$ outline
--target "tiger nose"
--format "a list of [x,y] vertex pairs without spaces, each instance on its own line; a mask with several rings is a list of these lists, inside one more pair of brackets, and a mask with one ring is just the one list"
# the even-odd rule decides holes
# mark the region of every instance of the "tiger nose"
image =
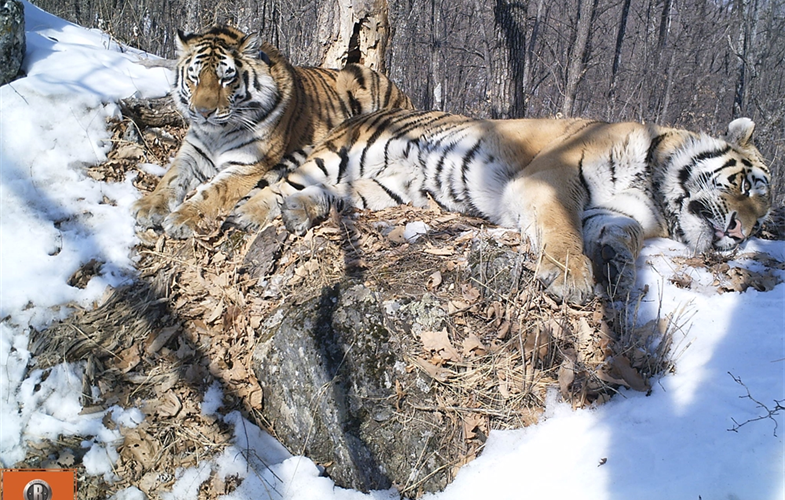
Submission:
[[740,241],[745,239],[745,237],[741,221],[737,217],[735,213],[731,217],[731,221],[730,221],[726,230],[725,229],[725,234],[735,239]]
[[196,107],[195,110],[196,112],[205,118],[208,118],[215,110],[214,108],[198,107]]

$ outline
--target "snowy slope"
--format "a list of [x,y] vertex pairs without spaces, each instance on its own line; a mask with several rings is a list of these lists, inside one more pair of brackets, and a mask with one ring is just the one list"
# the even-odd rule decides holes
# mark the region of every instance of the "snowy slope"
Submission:
[[[542,423],[524,430],[492,432],[482,456],[464,467],[446,491],[426,497],[433,500],[551,498],[610,499],[785,499],[784,421],[781,411],[769,419],[750,421],[766,414],[745,392],[772,409],[785,397],[785,283],[768,292],[717,293],[705,271],[691,270],[696,286],[685,291],[667,281],[674,269],[673,256],[686,254],[682,246],[666,239],[649,242],[639,262],[640,282],[650,285],[649,299],[642,306],[641,321],[683,310],[675,344],[676,372],[657,381],[650,396],[627,391],[599,408],[574,411],[553,397]],[[172,76],[162,69],[147,69],[133,62],[148,56],[120,47],[105,34],[71,25],[26,3],[28,50],[24,68],[28,76],[0,88],[0,349],[0,461],[6,468],[23,459],[29,442],[58,434],[91,436],[85,461],[88,473],[110,477],[120,432],[104,427],[101,414],[79,416],[80,366],[60,365],[43,382],[41,370],[27,370],[29,331],[66,316],[71,305],[87,306],[101,297],[107,286],[115,286],[134,277],[131,250],[135,240],[129,206],[138,195],[129,181],[112,185],[90,180],[82,166],[101,162],[109,148],[105,119],[118,113],[115,100],[132,95],[151,97],[165,94]],[[224,477],[235,473],[247,479],[229,497],[237,499],[289,498],[318,499],[397,499],[396,491],[362,493],[336,488],[306,457],[292,457],[266,434],[244,421],[248,433],[237,432],[236,441],[220,458],[180,472],[169,498],[194,498],[199,485],[213,470]],[[759,251],[785,262],[785,242],[751,241],[734,265],[759,269],[761,265],[743,255]],[[93,258],[107,263],[84,291],[67,285],[68,276]],[[145,418],[137,408],[111,408],[112,420],[130,428]],[[220,403],[221,389],[216,385],[205,397],[202,412],[213,413]],[[254,458],[247,464],[241,451],[250,445],[271,468]],[[142,498],[133,487],[118,494],[117,498]],[[222,418],[233,424],[243,418],[235,412]],[[734,422],[750,422],[733,432]]]

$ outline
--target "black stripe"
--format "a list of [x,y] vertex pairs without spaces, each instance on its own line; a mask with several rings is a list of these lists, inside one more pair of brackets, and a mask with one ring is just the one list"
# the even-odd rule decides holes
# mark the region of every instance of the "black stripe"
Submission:
[[461,167],[461,179],[464,185],[464,190],[466,190],[467,177],[467,173],[469,165],[474,158],[477,154],[479,150],[481,143],[480,139],[467,153],[463,160]]
[[352,76],[359,86],[364,89],[366,85],[362,68],[355,64],[349,64],[343,69],[352,74]]
[[349,157],[348,151],[346,147],[342,147],[337,153],[340,158],[340,161],[338,170],[338,174],[336,184],[340,183],[346,171],[348,165]]
[[362,204],[362,207],[358,207],[358,208],[367,209],[368,207],[368,203],[366,198],[351,184],[350,183],[350,187],[360,199]]
[[234,161],[229,161],[224,163],[221,165],[228,166],[248,166],[255,165],[259,162],[255,161],[249,163]]
[[386,194],[398,204],[401,205],[404,203],[403,199],[397,194],[385,186],[380,182],[376,179],[371,179],[384,190]]
[[[414,118],[400,126],[391,137],[391,139],[399,139],[403,137],[413,130],[419,128],[423,129],[422,135],[433,135],[433,133],[429,128],[439,121],[452,116],[447,114],[437,114],[429,112],[420,112],[402,111],[397,114],[406,119]],[[441,127],[440,131],[445,130]]]
[[592,200],[592,193],[587,180],[586,179],[583,168],[584,168],[585,149],[583,150],[579,162],[578,166],[579,174],[579,180],[584,189],[587,194],[588,198],[588,203],[591,204]]
[[208,155],[203,151],[192,143],[188,142],[194,150],[206,160],[209,164],[215,168],[215,165]]
[[693,156],[690,162],[679,170],[678,175],[681,187],[686,190],[686,183],[692,176],[692,172],[697,163],[708,159],[720,157],[730,151],[730,146],[725,146],[727,147],[703,152],[697,155]]
[[384,97],[383,104],[385,107],[390,106],[390,104],[393,88],[393,84],[392,82],[388,80],[387,82],[387,86]]
[[302,185],[294,182],[287,177],[285,180],[286,180],[286,182],[296,190],[299,191],[303,190],[306,187]]
[[723,148],[718,149],[704,152],[694,156],[691,163],[694,165],[701,161],[712,158],[720,157],[730,151],[731,147],[728,145]]
[[[252,137],[247,140],[235,146],[230,150],[227,151],[230,151],[237,150],[247,146],[254,143],[264,141],[267,139],[263,137]],[[240,132],[247,132],[247,129],[240,129]]]
[[435,169],[435,175],[434,177],[438,185],[441,189],[441,175],[447,155],[457,146],[457,143],[450,143],[447,147],[443,149],[440,156]]
[[318,158],[314,158],[314,161],[319,169],[322,171],[326,179],[329,179],[329,174],[324,161],[322,158],[316,157]]
[[[393,121],[396,118],[393,116],[389,116],[385,113],[381,113],[370,121],[375,122],[377,118],[380,118],[378,125],[375,125],[375,130],[365,142],[365,146],[361,154],[359,163],[360,169],[359,174],[362,178],[364,174],[365,160],[367,153],[370,148],[379,138],[382,134]],[[370,124],[368,128],[372,128]]]

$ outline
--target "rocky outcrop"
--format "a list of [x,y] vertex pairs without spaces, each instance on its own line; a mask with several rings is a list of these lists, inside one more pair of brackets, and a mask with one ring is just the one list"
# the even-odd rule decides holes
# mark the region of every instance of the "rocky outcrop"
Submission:
[[261,341],[254,354],[254,368],[263,390],[264,414],[289,449],[305,454],[326,468],[328,474],[339,484],[361,490],[389,488],[393,483],[401,490],[421,485],[427,491],[442,489],[446,484],[446,476],[438,473],[457,459],[454,449],[444,448],[444,421],[432,411],[413,420],[411,411],[402,407],[402,399],[406,398],[408,406],[433,406],[430,378],[421,371],[408,369],[407,353],[416,353],[415,337],[406,331],[415,328],[437,330],[444,326],[447,314],[431,296],[405,303],[388,299],[364,285],[363,280],[350,278],[323,289],[321,295],[290,308],[282,308],[260,327]]
[[21,68],[26,46],[25,38],[24,8],[22,3],[17,0],[0,0],[0,36],[0,86],[8,83],[17,77]]
[[[563,350],[575,346],[579,321],[570,310],[545,297],[534,280],[531,256],[521,251],[517,234],[502,231],[493,236],[474,230],[459,237],[465,226],[458,220],[444,225],[427,243],[408,242],[396,235],[399,228],[369,229],[373,226],[344,223],[344,230],[321,227],[308,240],[294,244],[273,227],[261,233],[246,256],[247,273],[259,280],[259,286],[271,290],[276,279],[297,283],[294,293],[267,316],[256,330],[256,344],[251,365],[263,392],[260,411],[273,433],[293,453],[311,457],[338,485],[364,491],[394,487],[409,498],[444,489],[460,466],[475,457],[491,429],[524,426],[538,418],[547,385],[555,387]],[[571,376],[561,392],[577,401],[594,400],[608,386],[587,374],[603,363],[606,353],[599,347],[603,314],[584,312],[581,351],[561,371]],[[332,253],[341,237],[354,242],[339,260]],[[415,211],[428,221],[429,211]],[[332,274],[327,271],[343,267],[343,273]]]

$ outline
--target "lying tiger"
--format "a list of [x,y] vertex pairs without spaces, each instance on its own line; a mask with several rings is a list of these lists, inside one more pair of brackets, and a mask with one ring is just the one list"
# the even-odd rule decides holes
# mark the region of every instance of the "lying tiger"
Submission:
[[430,196],[446,209],[483,217],[494,223],[520,229],[543,254],[538,277],[557,298],[580,304],[592,297],[595,275],[615,297],[628,293],[635,281],[635,261],[646,237],[673,237],[697,252],[733,249],[755,232],[770,210],[770,174],[752,140],[754,123],[745,117],[732,121],[723,140],[678,129],[631,123],[608,123],[576,119],[478,120],[446,113],[403,110],[383,110],[345,122],[326,137],[300,166],[286,173],[284,166],[278,169],[282,179],[272,185],[255,189],[239,203],[228,221],[243,228],[261,227],[280,214],[290,232],[302,233],[325,217],[333,205],[380,209],[404,203],[425,206]]
[[410,100],[386,77],[368,68],[352,64],[340,71],[307,67],[294,67],[272,46],[264,44],[258,50],[255,38],[231,27],[214,27],[201,34],[177,34],[179,57],[172,94],[176,105],[191,124],[186,136],[168,171],[153,192],[135,204],[134,210],[138,224],[143,228],[162,227],[170,237],[187,239],[200,219],[213,218],[232,209],[238,200],[249,192],[266,173],[286,155],[318,141],[332,128],[350,117],[384,108],[412,108]]

